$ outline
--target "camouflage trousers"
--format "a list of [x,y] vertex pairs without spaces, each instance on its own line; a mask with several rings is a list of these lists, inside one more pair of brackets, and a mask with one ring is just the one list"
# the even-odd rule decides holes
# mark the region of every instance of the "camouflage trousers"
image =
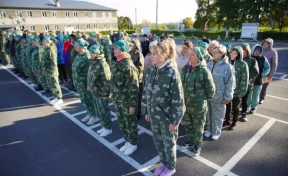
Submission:
[[207,116],[207,131],[211,132],[212,135],[220,135],[221,133],[222,126],[224,117],[225,115],[226,109],[226,105],[221,102],[218,102],[208,101],[208,112],[206,118]]
[[29,76],[29,77],[32,82],[32,83],[37,84],[38,83],[37,76],[36,78],[37,74],[36,77],[34,73],[33,71],[31,59],[27,59],[26,63],[27,61],[27,70],[28,70],[30,75]]
[[0,56],[1,54],[0,58],[4,60],[7,64],[8,66],[10,64],[10,60],[8,56],[5,52],[0,52]]
[[31,78],[31,74],[29,69],[27,60],[21,58],[21,66],[25,75],[30,78]]
[[37,69],[33,69],[32,67],[32,72],[34,76],[35,76],[37,80],[37,84],[40,84],[43,88],[45,90],[49,90],[48,83],[47,85],[47,80],[44,74],[43,76],[43,73],[38,73],[38,70]]
[[49,88],[49,89],[51,92],[53,97],[58,99],[62,99],[62,93],[59,83],[58,79],[58,75],[56,74],[54,74],[53,77],[47,75],[46,78],[47,84]]
[[201,146],[203,139],[204,125],[205,125],[207,110],[207,100],[201,102],[197,102],[197,104],[190,105],[186,105],[187,108],[183,118],[182,121],[188,137],[190,143],[199,146]]
[[124,137],[124,139],[133,145],[137,145],[138,141],[137,123],[137,119],[136,112],[134,115],[130,115],[129,112],[129,104],[126,102],[114,102],[116,109],[116,115],[117,113],[119,127]]
[[99,118],[99,120],[103,128],[108,129],[112,129],[112,121],[110,115],[109,103],[107,99],[107,101],[104,101],[102,97],[98,97],[100,98],[94,98],[93,100],[95,108],[96,114]]
[[151,126],[153,137],[154,144],[160,158],[160,162],[165,165],[168,169],[172,170],[175,168],[176,164],[176,158],[177,160],[176,151],[177,145],[178,129],[174,132],[170,132],[169,129],[169,124],[170,124],[169,120],[165,117],[158,119],[154,118],[156,117],[151,117]]
[[87,110],[88,114],[92,116],[96,116],[96,112],[95,109],[92,95],[88,92],[87,93],[87,88],[85,87],[78,87],[76,88],[79,94],[80,98],[81,101],[84,106]]
[[13,66],[14,64],[14,67],[20,71],[22,73],[24,73],[24,69],[23,71],[20,57],[14,57],[13,62],[14,60]]

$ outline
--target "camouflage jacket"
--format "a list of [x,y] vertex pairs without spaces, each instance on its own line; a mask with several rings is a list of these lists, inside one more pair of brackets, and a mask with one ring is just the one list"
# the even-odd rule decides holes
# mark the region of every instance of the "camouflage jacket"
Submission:
[[190,107],[192,105],[196,105],[204,100],[211,100],[213,97],[215,93],[215,87],[211,73],[207,68],[205,65],[199,64],[194,70],[188,68],[192,66],[187,65],[190,63],[188,63],[182,68],[181,73],[181,78],[183,86],[186,107]]
[[4,45],[5,41],[4,36],[0,35],[0,52],[4,52]]
[[10,51],[10,46],[9,45],[11,44],[11,40],[6,40],[5,44],[4,45],[4,50],[7,55],[9,55]]
[[94,98],[95,97],[108,97],[110,93],[110,83],[111,75],[110,68],[104,57],[98,56],[100,57],[98,57],[94,59],[90,59],[90,65],[88,70],[87,85],[90,89],[90,91]]
[[20,53],[21,61],[27,62],[25,61],[27,61],[27,57],[26,53],[27,45],[23,46],[25,47],[21,47]]
[[138,77],[138,73],[137,69],[130,58],[125,58],[119,62],[117,60],[112,66],[111,73],[112,71],[111,82],[111,92],[113,101],[120,103],[124,102],[126,103],[127,102],[129,107],[137,107],[138,102],[139,84]]
[[87,77],[89,65],[90,64],[89,57],[89,52],[86,52],[82,54],[78,54],[74,59],[72,66],[72,75],[74,86],[77,88],[87,88]]
[[30,62],[31,65],[31,59],[32,51],[32,47],[33,47],[31,43],[29,44],[27,44],[26,52],[26,56],[27,58]]
[[51,48],[44,48],[41,58],[42,64],[43,74],[46,76],[51,75],[58,76],[59,72],[58,74],[57,61],[57,55],[56,51]]
[[106,59],[106,61],[110,67],[111,63],[112,55],[111,57],[112,52],[111,54],[112,50],[111,52],[111,46],[106,44],[103,44],[105,57]]
[[183,89],[181,81],[180,74],[177,67],[171,65],[171,61],[168,59],[159,69],[154,66],[148,68],[145,73],[143,84],[142,108],[142,112],[146,115],[149,115],[152,119],[155,118],[159,120],[168,120],[171,124],[178,125],[182,118],[186,109],[184,102],[184,96]]
[[21,46],[20,41],[17,41],[15,46],[16,50],[16,56],[19,60],[21,56]]
[[208,53],[203,56],[203,57],[207,64],[212,61],[213,61],[213,57]]
[[32,47],[31,62],[32,63],[31,67],[33,72],[36,73],[40,70],[41,70],[41,64],[39,54],[39,46],[36,46]]
[[207,65],[207,67],[211,72],[214,82],[216,91],[215,90],[215,94],[211,101],[213,102],[220,103],[224,100],[228,100],[229,101],[233,99],[233,94],[235,86],[235,79],[233,66],[231,66],[228,62],[228,58],[225,56],[224,58],[217,62],[215,61],[209,62]]
[[137,50],[138,51],[130,52],[131,58],[135,66],[138,70],[138,78],[140,83],[141,83],[143,78],[144,64],[144,57],[142,53],[141,53]]
[[230,59],[229,61],[234,67],[235,71],[236,87],[234,91],[234,97],[244,97],[247,91],[248,87],[249,76],[249,72],[248,65],[243,60],[243,53],[239,51],[239,47],[240,48],[242,47],[236,46],[234,49],[238,50],[238,53],[240,53],[240,55],[239,59],[235,60],[234,64],[233,65]]

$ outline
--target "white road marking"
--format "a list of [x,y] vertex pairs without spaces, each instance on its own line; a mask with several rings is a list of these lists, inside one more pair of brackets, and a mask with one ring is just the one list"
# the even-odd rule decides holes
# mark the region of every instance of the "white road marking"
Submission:
[[71,115],[75,117],[76,116],[87,113],[87,110],[84,111],[82,111]]
[[283,123],[288,125],[288,122],[286,121],[285,121],[271,117],[256,113],[252,114],[263,118],[265,118],[270,120],[274,120],[278,122]]
[[[70,92],[68,93],[62,94],[62,96],[73,94]],[[54,98],[52,95],[51,97],[47,97],[50,99]]]
[[120,139],[119,139],[111,143],[112,145],[116,146],[126,141],[124,140],[126,139],[122,138]]
[[286,74],[285,74],[279,78],[284,79],[288,76],[287,74]]
[[273,77],[273,79],[284,80],[284,81],[288,81],[288,79],[284,79],[277,77]]
[[227,175],[226,172],[231,170],[252,148],[260,139],[272,126],[275,122],[275,120],[271,119],[253,136],[233,157],[224,165],[224,166],[219,169],[217,173],[214,174],[214,176],[223,176],[223,173],[228,176],[228,172]]
[[73,101],[61,104],[60,106],[65,106],[77,103],[80,103],[82,101],[80,100],[76,100],[74,101]]
[[275,96],[269,95],[265,95],[268,97],[269,97],[282,100],[288,101],[288,99]]
[[145,167],[149,167],[147,168],[152,167],[159,162],[160,159],[159,156],[157,156],[155,157],[142,165]]

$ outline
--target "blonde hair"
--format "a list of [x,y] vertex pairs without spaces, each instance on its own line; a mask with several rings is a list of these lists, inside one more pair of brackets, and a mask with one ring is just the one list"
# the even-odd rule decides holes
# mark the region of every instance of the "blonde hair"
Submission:
[[176,44],[174,40],[175,39],[169,38],[165,40],[162,42],[166,43],[166,44],[168,47],[169,52],[168,57],[170,59],[176,59],[177,55],[176,50]]
[[164,42],[160,42],[156,44],[155,44],[149,47],[151,47],[151,52],[154,52],[160,55],[165,54],[166,54],[167,58],[165,59],[169,59],[170,50],[168,45],[166,45],[168,44]]
[[219,44],[221,45],[216,46],[213,50],[213,51],[217,51],[221,53],[224,53],[225,56],[227,52],[227,48],[223,45]]

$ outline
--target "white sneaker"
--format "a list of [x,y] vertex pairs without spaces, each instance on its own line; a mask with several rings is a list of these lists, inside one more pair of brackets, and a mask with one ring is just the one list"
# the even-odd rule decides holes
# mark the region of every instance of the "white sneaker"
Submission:
[[93,117],[93,115],[87,123],[87,125],[92,125],[99,121],[98,117]]
[[53,105],[58,106],[56,105],[60,105],[64,103],[62,99],[58,99]]
[[102,127],[101,129],[96,132],[99,134],[101,133],[106,129]]
[[221,135],[212,135],[212,139],[214,140],[218,140],[220,136]]
[[92,116],[89,114],[88,114],[82,119],[81,120],[82,122],[86,122],[90,120]]
[[128,147],[127,148],[124,153],[124,155],[130,155],[135,151],[137,150],[137,145],[133,145],[129,143]]
[[104,130],[100,135],[101,137],[105,137],[111,134],[112,133],[112,129],[104,129]]
[[125,145],[120,148],[120,152],[123,152],[128,148],[129,142],[126,142]]
[[208,138],[211,136],[211,132],[208,131],[204,133],[204,136]]
[[51,105],[55,105],[53,104],[58,101],[58,100],[59,99],[55,98],[49,102]]

